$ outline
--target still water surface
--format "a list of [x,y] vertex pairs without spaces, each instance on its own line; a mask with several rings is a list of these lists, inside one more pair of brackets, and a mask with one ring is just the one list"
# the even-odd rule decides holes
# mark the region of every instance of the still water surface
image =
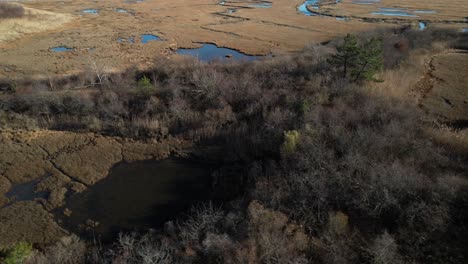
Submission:
[[[92,235],[105,239],[114,237],[118,232],[143,231],[153,228],[161,227],[164,223],[177,217],[195,203],[211,199],[211,180],[209,168],[194,162],[182,159],[170,158],[162,161],[140,161],[129,163],[120,163],[113,168],[107,178],[90,187],[82,193],[71,196],[65,207],[72,211],[71,217],[62,215],[63,208],[56,215],[62,220],[65,228],[83,235]],[[83,229],[83,224],[89,219],[99,223],[92,231]]]

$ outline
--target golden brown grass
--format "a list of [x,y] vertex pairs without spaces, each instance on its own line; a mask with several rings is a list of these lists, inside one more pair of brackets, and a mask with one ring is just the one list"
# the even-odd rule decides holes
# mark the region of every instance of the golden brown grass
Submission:
[[46,11],[24,7],[25,13],[24,17],[4,19],[0,21],[0,43],[16,39],[26,34],[37,33],[58,28],[71,21],[73,18],[70,14],[62,14]]
[[370,94],[381,95],[388,97],[406,100],[409,98],[408,96],[412,89],[416,84],[422,75],[424,71],[424,61],[427,56],[423,55],[412,55],[410,59],[405,63],[406,65],[393,69],[386,70],[379,75],[379,78],[384,81],[381,83],[371,83],[367,85],[367,89]]
[[368,92],[372,94],[389,97],[405,101],[407,100],[418,101],[421,95],[421,91],[415,91],[416,87],[427,71],[427,62],[436,54],[448,49],[449,44],[445,42],[434,42],[429,49],[423,49],[413,50],[407,59],[400,65],[396,68],[391,69],[387,69],[380,73],[379,78],[384,81],[381,83],[371,83],[367,85]]
[[464,155],[468,155],[468,129],[461,130],[457,130],[446,126],[442,126],[438,128],[428,128],[425,132],[436,142],[440,144],[445,146],[450,149],[454,152],[458,154]]

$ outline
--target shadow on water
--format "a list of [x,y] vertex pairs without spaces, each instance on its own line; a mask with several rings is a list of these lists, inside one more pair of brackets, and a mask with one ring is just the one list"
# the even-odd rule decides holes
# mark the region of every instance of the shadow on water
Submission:
[[[165,222],[176,218],[188,210],[190,206],[198,202],[210,200],[212,196],[212,192],[210,170],[207,166],[184,159],[169,158],[161,161],[140,161],[129,163],[120,163],[113,167],[108,177],[90,187],[84,192],[71,196],[65,206],[55,212],[65,228],[86,237],[97,236],[103,240],[112,239],[120,232],[141,231],[161,227]],[[90,219],[98,224],[94,228],[86,230],[86,224]],[[67,217],[63,213],[64,208],[71,210],[71,216]]]

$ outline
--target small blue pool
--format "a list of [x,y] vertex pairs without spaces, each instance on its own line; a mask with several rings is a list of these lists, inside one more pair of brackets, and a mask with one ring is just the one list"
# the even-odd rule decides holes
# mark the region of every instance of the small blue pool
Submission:
[[207,62],[215,60],[228,60],[230,56],[233,59],[239,60],[250,61],[256,60],[262,56],[254,56],[248,55],[232,49],[226,48],[221,48],[213,44],[203,44],[203,46],[199,48],[189,49],[178,49],[177,54],[183,55],[187,55],[197,57],[200,61]]
[[74,48],[69,48],[65,46],[60,46],[56,47],[49,49],[54,52],[63,52],[72,51],[73,49]]
[[120,43],[135,43],[135,37],[132,36],[133,37],[126,38],[120,37],[116,40]]
[[426,29],[427,27],[427,22],[425,22],[421,21],[420,23],[419,21],[419,30],[422,31]]
[[272,4],[267,2],[262,2],[264,3],[254,4],[249,5],[249,7],[260,8],[271,8],[272,6]]
[[437,13],[437,11],[431,10],[417,10],[413,11],[414,13],[425,14],[432,14]]
[[370,5],[380,2],[380,0],[353,0],[352,3],[354,4],[369,5]]
[[100,12],[96,9],[85,9],[81,11],[84,13],[89,14],[97,14]]
[[159,37],[155,35],[149,34],[142,34],[141,37],[141,43],[144,44],[145,44],[151,41],[159,41],[163,40]]
[[409,17],[417,17],[416,15],[412,14],[407,11],[403,9],[391,8],[379,8],[380,11],[376,12],[374,12],[371,14],[378,15],[392,16]]

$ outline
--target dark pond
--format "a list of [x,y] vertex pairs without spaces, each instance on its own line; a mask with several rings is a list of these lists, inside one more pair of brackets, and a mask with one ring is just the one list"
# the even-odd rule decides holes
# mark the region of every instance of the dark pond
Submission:
[[[140,161],[129,163],[120,163],[113,167],[108,177],[90,187],[82,193],[76,194],[69,198],[65,207],[72,211],[71,216],[67,217],[63,213],[63,208],[56,212],[56,216],[63,221],[63,226],[72,231],[87,236],[97,236],[104,240],[112,238],[120,232],[143,231],[153,228],[161,227],[166,221],[173,219],[188,210],[190,206],[198,202],[209,200],[211,196],[211,184],[210,169],[203,165],[184,159],[169,158],[161,161]],[[82,228],[88,219],[99,223],[95,228],[86,230]]]

